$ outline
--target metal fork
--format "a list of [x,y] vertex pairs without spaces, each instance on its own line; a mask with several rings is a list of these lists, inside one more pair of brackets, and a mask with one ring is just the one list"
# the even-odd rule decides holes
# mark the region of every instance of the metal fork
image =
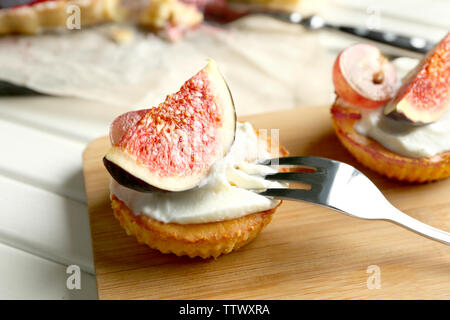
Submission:
[[345,163],[320,157],[305,156],[301,157],[288,157],[265,160],[260,164],[269,165],[276,163],[280,165],[292,165],[313,168],[315,172],[285,172],[266,175],[265,179],[269,180],[306,183],[311,186],[311,190],[297,189],[267,189],[259,194],[269,197],[309,202],[323,206],[354,217],[372,220],[384,220],[392,222],[431,239],[450,245],[450,233],[427,225],[405,214],[390,204],[380,191],[371,180],[358,170]]

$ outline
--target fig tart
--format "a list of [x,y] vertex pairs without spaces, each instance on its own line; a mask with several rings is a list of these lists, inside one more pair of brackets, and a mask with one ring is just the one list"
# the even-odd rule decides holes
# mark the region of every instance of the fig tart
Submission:
[[236,122],[234,104],[230,91],[215,62],[210,60],[207,66],[183,84],[178,92],[167,96],[164,102],[153,108],[129,112],[120,116],[112,123],[110,131],[111,148],[104,158],[104,163],[111,176],[111,198],[114,215],[128,234],[136,237],[138,241],[162,252],[201,258],[217,257],[242,247],[256,237],[270,221],[281,201],[267,198],[258,194],[259,190],[287,186],[277,182],[267,181],[262,176],[278,171],[271,167],[258,164],[258,159],[288,155],[284,148],[274,144],[264,135],[259,135],[249,123]]
[[337,97],[331,109],[333,127],[339,139],[346,148],[359,162],[383,175],[396,180],[411,182],[425,182],[447,178],[450,173],[450,35],[448,33],[401,81],[397,81],[395,68],[381,53],[376,47],[368,44],[357,44],[343,50],[336,59],[333,70],[333,80]]

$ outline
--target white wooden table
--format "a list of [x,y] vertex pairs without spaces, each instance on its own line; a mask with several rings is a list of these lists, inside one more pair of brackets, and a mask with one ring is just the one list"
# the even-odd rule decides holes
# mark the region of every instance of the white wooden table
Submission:
[[[0,97],[0,147],[0,199],[2,206],[0,213],[0,299],[93,299],[97,298],[88,217],[81,165],[81,155],[87,143],[92,139],[106,134],[112,118],[128,110],[110,107],[99,103],[71,98],[36,96],[19,97]],[[384,0],[355,2],[348,0],[337,0],[322,8],[322,15],[330,21],[365,24],[374,11],[379,10],[382,28],[405,33],[412,33],[437,40],[449,30],[450,7],[447,1],[403,1],[409,5],[404,7],[400,2]],[[330,50],[330,55],[335,55],[337,51],[355,40],[323,32],[318,35],[322,44]],[[78,265],[81,269],[81,290],[69,290],[66,286],[66,281],[69,276],[66,272],[67,265]],[[378,7],[369,6],[375,2]]]

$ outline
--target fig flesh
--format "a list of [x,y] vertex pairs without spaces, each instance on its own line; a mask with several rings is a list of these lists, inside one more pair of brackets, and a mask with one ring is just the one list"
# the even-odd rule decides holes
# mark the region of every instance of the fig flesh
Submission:
[[236,126],[236,115],[233,101],[230,91],[215,62],[211,59],[207,66],[190,79],[186,81],[178,92],[167,96],[165,101],[158,106],[150,109],[130,112],[119,117],[112,124],[110,134],[112,146],[104,158],[104,163],[108,171],[118,183],[130,188],[143,192],[164,191],[182,191],[194,188],[207,176],[215,162],[226,155],[234,141]]
[[365,43],[359,43],[348,47],[339,53],[335,61],[333,68],[333,82],[336,93],[345,104],[360,108],[377,108],[383,105],[390,100],[394,96],[397,79],[396,71],[392,64],[385,58],[378,48],[373,45]]
[[384,111],[385,115],[399,120],[403,120],[412,124],[421,125],[431,123],[436,121],[450,109],[450,33],[435,46],[405,78],[395,97],[385,107]]

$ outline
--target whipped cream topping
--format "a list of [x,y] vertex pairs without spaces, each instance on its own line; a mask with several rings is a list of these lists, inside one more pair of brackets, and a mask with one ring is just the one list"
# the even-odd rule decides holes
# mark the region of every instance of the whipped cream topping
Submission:
[[[384,116],[382,107],[373,110],[367,109],[360,109],[362,117],[354,126],[355,130],[359,133],[375,140],[388,149],[398,154],[408,157],[415,158],[430,157],[443,152],[450,150],[450,112],[448,112],[437,121],[433,123],[425,125],[415,125],[402,121],[397,121]],[[414,68],[419,60],[406,58],[398,58],[393,63],[397,70],[398,75],[404,77],[408,71]]]
[[404,156],[414,158],[430,157],[443,152],[450,150],[450,112],[448,112],[436,122],[426,125],[417,126],[387,118],[383,113],[383,108],[379,108],[373,111],[362,111],[362,117],[355,125],[356,131],[377,141],[389,150]]
[[250,123],[237,123],[235,140],[228,154],[222,159],[215,163],[206,179],[196,188],[181,192],[155,193],[143,193],[123,187],[111,178],[111,194],[113,194],[130,208],[135,215],[144,214],[161,222],[187,224],[214,222],[238,218],[253,213],[268,210],[278,205],[280,201],[267,198],[253,191],[271,188],[283,188],[287,185],[272,181],[266,181],[262,176],[278,171],[271,167],[256,164],[256,160],[271,158],[266,141],[259,140]]

